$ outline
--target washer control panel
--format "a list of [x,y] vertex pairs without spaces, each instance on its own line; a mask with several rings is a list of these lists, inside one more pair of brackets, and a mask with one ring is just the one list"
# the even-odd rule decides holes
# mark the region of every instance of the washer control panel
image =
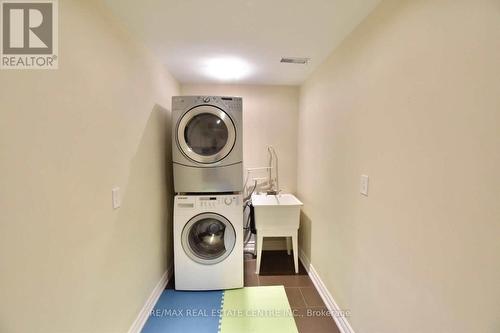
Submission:
[[229,207],[241,206],[242,202],[241,195],[226,194],[228,195],[206,195],[196,196],[182,195],[176,196],[176,205],[178,208],[191,209],[198,208],[206,210]]
[[235,195],[226,195],[222,196],[201,196],[197,198],[197,206],[201,207],[202,208],[215,208],[221,206],[230,206],[239,205],[239,196]]

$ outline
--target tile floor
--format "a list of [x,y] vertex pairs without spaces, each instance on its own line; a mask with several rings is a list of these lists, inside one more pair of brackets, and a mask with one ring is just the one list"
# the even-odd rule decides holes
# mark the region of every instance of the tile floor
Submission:
[[288,256],[286,251],[264,251],[262,257],[261,262],[260,275],[255,274],[256,260],[249,254],[245,254],[245,271],[244,280],[245,286],[254,286],[283,285],[287,294],[290,305],[296,314],[295,319],[298,329],[300,333],[340,333],[332,317],[324,314],[327,310],[320,296],[316,290],[306,271],[299,261],[299,274],[294,274],[293,256]]
[[[283,285],[285,289],[291,308],[296,312],[295,320],[299,333],[340,333],[332,317],[325,314],[326,308],[320,296],[316,290],[305,269],[299,261],[299,274],[294,274],[293,256],[288,256],[286,251],[264,251],[262,256],[261,263],[260,275],[255,274],[256,261],[251,254],[245,254],[245,259],[244,286],[258,286]],[[174,279],[170,279],[167,289],[174,288]]]

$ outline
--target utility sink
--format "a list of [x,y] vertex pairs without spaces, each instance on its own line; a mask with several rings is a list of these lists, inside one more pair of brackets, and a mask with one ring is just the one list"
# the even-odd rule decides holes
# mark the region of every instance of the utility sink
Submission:
[[279,194],[275,195],[259,194],[254,194],[252,197],[252,205],[254,206],[255,214],[255,224],[257,230],[261,229],[280,228],[293,228],[298,229],[299,225],[300,207],[304,204],[292,194]]
[[264,237],[286,237],[287,241],[287,252],[291,255],[291,248],[293,245],[295,272],[298,273],[298,232],[300,216],[300,207],[304,204],[292,194],[279,194],[275,195],[261,194],[254,194],[252,197],[252,204],[254,208],[255,220],[255,226],[257,230],[256,245],[257,258],[256,269],[256,274],[259,274],[262,249],[262,245]]

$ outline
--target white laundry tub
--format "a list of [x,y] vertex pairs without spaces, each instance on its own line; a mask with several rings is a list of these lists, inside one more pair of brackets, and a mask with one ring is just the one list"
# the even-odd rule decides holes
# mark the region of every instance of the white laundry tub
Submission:
[[259,274],[262,249],[262,245],[264,237],[286,237],[287,241],[287,251],[290,255],[290,248],[293,247],[295,271],[298,274],[298,232],[300,217],[300,207],[304,204],[292,194],[283,194],[273,195],[259,194],[257,195],[252,195],[252,204],[254,208],[255,226],[257,230],[256,245],[257,258],[256,269],[256,274]]
[[256,229],[291,228],[299,229],[300,207],[304,204],[292,194],[279,194],[277,195],[255,194],[252,197],[252,204],[254,207]]

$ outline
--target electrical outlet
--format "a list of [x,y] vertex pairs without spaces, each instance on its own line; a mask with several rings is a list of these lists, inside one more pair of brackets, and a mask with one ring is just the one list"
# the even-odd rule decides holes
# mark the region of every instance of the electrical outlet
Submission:
[[113,209],[116,209],[120,207],[121,206],[120,189],[119,187],[116,187],[112,189],[112,203]]
[[368,192],[369,178],[367,175],[361,175],[360,186],[360,193],[366,196],[368,196]]

